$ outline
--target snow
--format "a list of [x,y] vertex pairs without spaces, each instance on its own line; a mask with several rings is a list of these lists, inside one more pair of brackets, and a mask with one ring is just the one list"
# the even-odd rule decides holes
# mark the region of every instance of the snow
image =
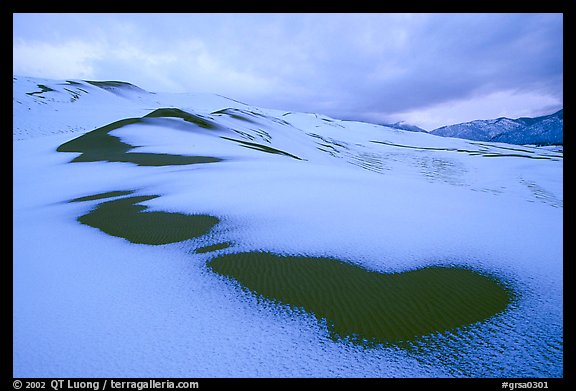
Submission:
[[[83,82],[81,86],[17,76],[14,83],[13,202],[14,377],[449,377],[562,377],[563,229],[563,154],[545,149],[447,138],[309,114],[252,107],[220,96],[184,94],[151,94],[136,90],[121,96]],[[334,257],[382,272],[397,272],[434,264],[459,265],[498,275],[513,286],[519,297],[507,312],[463,330],[428,337],[436,348],[419,347],[412,354],[395,347],[370,348],[331,340],[325,328],[307,313],[296,316],[276,306],[262,304],[236,285],[208,271],[204,263],[214,254],[194,254],[194,248],[227,241],[234,245],[218,253],[258,250]],[[163,246],[135,245],[79,223],[75,219],[100,202],[68,203],[70,199],[115,190],[130,190],[160,197],[144,202],[151,210],[215,215],[222,220],[208,236]],[[212,118],[221,128],[209,131],[178,118],[151,119],[114,130],[111,134],[136,147],[129,152],[166,153],[220,157],[224,162],[183,166],[140,167],[130,163],[68,163],[77,154],[55,152],[59,145],[97,127],[127,117],[141,117],[159,107],[174,107]],[[247,148],[229,138],[266,145],[302,159]],[[63,87],[89,90],[74,101],[61,97]],[[252,122],[213,112],[229,107],[250,118]],[[45,99],[29,94],[39,83],[61,92],[44,92]]]

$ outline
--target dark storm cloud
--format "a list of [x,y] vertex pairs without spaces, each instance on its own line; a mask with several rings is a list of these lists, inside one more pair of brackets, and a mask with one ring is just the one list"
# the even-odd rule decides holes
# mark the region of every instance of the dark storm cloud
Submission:
[[394,48],[381,55],[376,64],[388,64],[388,68],[400,70],[387,76],[385,71],[381,74],[368,72],[375,69],[376,63],[363,70],[359,65],[353,74],[367,76],[356,81],[346,77],[340,78],[338,73],[348,68],[334,69],[331,77],[335,80],[342,94],[347,95],[347,102],[351,111],[386,112],[404,111],[458,99],[468,98],[476,94],[486,94],[501,90],[535,90],[562,97],[562,30],[561,15],[460,15],[450,14],[421,17],[413,24],[405,40],[405,46]]
[[[14,72],[55,78],[91,77],[97,79],[125,79],[153,91],[198,91],[219,93],[257,105],[292,110],[321,112],[338,117],[379,120],[407,113],[418,121],[418,111],[437,107],[439,111],[458,102],[484,98],[483,106],[489,114],[487,97],[497,94],[516,100],[510,107],[526,112],[542,110],[543,105],[562,105],[563,67],[562,14],[64,14],[14,15]],[[538,96],[542,97],[542,107],[537,107]],[[441,114],[435,120],[441,122]]]

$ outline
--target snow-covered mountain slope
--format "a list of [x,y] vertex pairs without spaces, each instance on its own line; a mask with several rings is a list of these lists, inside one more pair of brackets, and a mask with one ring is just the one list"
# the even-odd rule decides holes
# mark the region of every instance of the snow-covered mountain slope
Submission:
[[[360,122],[338,120],[322,115],[256,107],[217,95],[149,93],[125,82],[58,81],[15,76],[13,95],[13,345],[14,377],[563,377],[563,154],[542,148],[448,138]],[[327,317],[320,319],[309,310],[334,297],[351,297],[350,303],[364,303],[379,297],[360,283],[375,276],[420,275],[435,269],[472,273],[478,284],[499,283],[513,298],[497,311],[464,321],[451,312],[452,326],[408,338],[410,325],[402,326],[402,341],[386,340],[370,346],[352,332],[334,338],[334,324],[348,300],[321,309]],[[259,284],[219,274],[215,265],[254,253],[269,260],[320,262],[330,269],[340,262],[352,267],[350,285],[345,276],[315,275],[312,286],[326,286],[310,308],[307,294],[301,302],[276,301],[247,289]],[[410,318],[434,319],[424,294],[415,303],[409,294],[398,295],[412,306]],[[364,324],[378,332],[379,322],[409,318],[368,308]],[[275,287],[274,280],[301,281],[286,271],[263,276],[264,285]],[[483,297],[483,289],[474,285],[451,297]],[[437,286],[439,281],[424,279],[417,287]],[[481,299],[469,308],[488,305]],[[442,282],[443,288],[462,285]]]
[[532,118],[524,117],[516,119],[505,118],[505,117],[487,120],[478,120],[441,127],[431,131],[431,134],[446,137],[454,137],[480,141],[485,141],[504,142],[512,144],[524,145],[528,144],[543,145],[557,145],[563,143],[563,110],[559,110],[558,112],[544,116]]
[[533,118],[521,118],[517,121],[522,121],[526,124],[526,128],[521,128],[498,135],[492,141],[504,142],[514,144],[527,144],[554,145],[563,144],[563,109],[553,114],[541,117]]

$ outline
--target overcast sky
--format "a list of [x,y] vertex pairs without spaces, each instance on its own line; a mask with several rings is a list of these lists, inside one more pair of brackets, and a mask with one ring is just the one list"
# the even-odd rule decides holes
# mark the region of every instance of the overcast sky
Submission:
[[444,125],[478,119],[545,115],[563,107],[563,14],[425,14],[151,14],[13,14],[13,73],[19,75],[61,79],[114,80],[128,81],[152,92],[211,92],[262,107],[321,113],[337,118],[382,122],[405,121],[430,130]]

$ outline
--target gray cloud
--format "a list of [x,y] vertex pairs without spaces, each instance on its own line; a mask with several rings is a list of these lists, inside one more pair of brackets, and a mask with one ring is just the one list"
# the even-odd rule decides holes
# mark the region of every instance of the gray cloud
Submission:
[[[563,19],[561,14],[62,14],[14,15],[14,71],[38,69],[27,65],[23,48],[41,47],[52,76],[58,72],[58,62],[49,56],[63,56],[62,48],[72,47],[65,57],[79,66],[84,65],[96,79],[125,79],[153,91],[201,91],[218,93],[253,104],[290,110],[317,111],[338,117],[373,119],[392,117],[399,113],[425,111],[461,100],[468,100],[510,90],[510,96],[542,95],[548,106],[552,100],[562,102],[563,64],[562,37]],[[62,63],[62,79],[76,76],[63,73],[71,70]],[[75,53],[70,41],[83,48],[81,53]],[[531,109],[537,111],[535,100],[530,99]]]

